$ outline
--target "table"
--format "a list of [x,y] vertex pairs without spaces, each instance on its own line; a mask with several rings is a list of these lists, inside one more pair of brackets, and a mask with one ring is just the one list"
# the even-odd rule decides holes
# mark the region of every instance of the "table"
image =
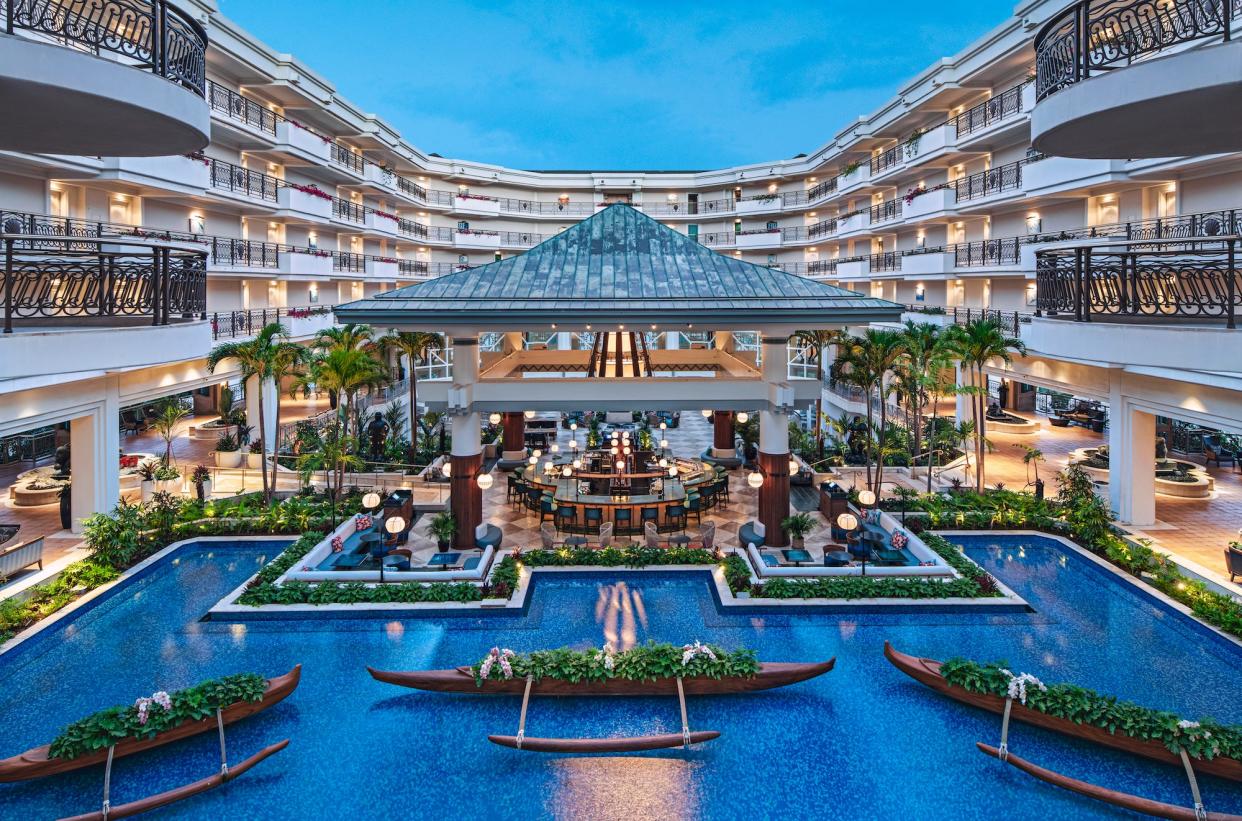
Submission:
[[356,569],[371,557],[366,553],[352,553],[339,556],[333,566],[333,570],[343,570]]
[[802,566],[803,563],[811,560],[811,554],[804,549],[787,549],[781,551],[786,561],[792,562],[797,566]]
[[461,553],[457,552],[447,552],[443,553],[437,553],[432,556],[428,562],[428,566],[435,566],[447,570],[448,568],[457,564],[461,557]]
[[[838,551],[825,551],[825,566],[848,566],[853,558],[849,552],[836,550]],[[830,561],[834,565],[828,565]]]

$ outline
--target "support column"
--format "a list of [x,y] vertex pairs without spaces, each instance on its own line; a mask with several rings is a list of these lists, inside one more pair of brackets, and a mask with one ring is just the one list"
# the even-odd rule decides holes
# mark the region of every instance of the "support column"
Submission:
[[[450,509],[458,526],[453,545],[459,549],[473,549],[475,545],[475,531],[482,521],[482,492],[476,482],[482,466],[481,421],[479,412],[457,410],[451,417],[452,441],[450,459]],[[479,354],[477,337],[453,338],[453,388],[466,394],[464,408],[471,408],[473,402],[472,391],[479,374]]]
[[[268,454],[275,450],[277,439],[277,432],[274,425],[279,397],[279,391],[272,379],[264,379],[262,387],[263,415],[266,431],[264,446]],[[257,438],[260,434],[259,425],[259,377],[251,377],[245,383],[245,401],[247,425],[254,427],[253,436]]]
[[[955,398],[955,414],[957,422],[971,421],[973,418],[971,401],[975,398],[968,394],[958,393]],[[954,366],[955,376],[955,385],[966,387],[973,385],[973,378],[968,370],[961,366],[960,362],[955,362]]]
[[1155,415],[1134,409],[1114,390],[1109,412],[1109,486],[1110,504],[1120,522],[1140,527],[1154,524],[1156,520],[1154,475],[1155,461]]
[[731,411],[722,411],[716,410],[713,415],[713,425],[714,429],[712,453],[713,457],[724,458],[736,457],[736,453],[733,420],[733,415]]
[[109,512],[117,505],[120,496],[119,475],[119,406],[118,385],[116,379],[109,379],[104,400],[92,413],[70,420],[70,462],[71,480],[72,532],[81,533],[82,521],[94,513]]
[[526,457],[525,440],[525,417],[522,411],[503,413],[503,445],[502,458],[508,461],[522,460]]
[[[759,467],[764,480],[759,489],[758,517],[765,530],[765,546],[780,547],[789,545],[788,534],[781,529],[781,521],[790,515],[789,436],[787,412],[765,409],[760,412]],[[762,375],[769,388],[770,401],[774,400],[779,389],[788,380],[787,341],[786,337],[762,337]]]

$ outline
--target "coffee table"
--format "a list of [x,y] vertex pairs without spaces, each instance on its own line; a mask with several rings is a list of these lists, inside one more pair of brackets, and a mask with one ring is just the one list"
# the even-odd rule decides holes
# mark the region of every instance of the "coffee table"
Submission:
[[825,566],[834,566],[827,563],[832,562],[837,566],[848,566],[853,558],[848,551],[825,551]]
[[446,552],[444,553],[437,553],[432,556],[428,562],[428,566],[434,566],[446,570],[457,564],[461,557],[461,553],[457,552]]
[[355,569],[370,558],[369,554],[365,553],[353,553],[340,556],[333,565],[333,570],[348,570]]
[[811,554],[806,549],[787,549],[781,551],[786,561],[792,562],[797,566],[802,566],[803,563],[812,560]]

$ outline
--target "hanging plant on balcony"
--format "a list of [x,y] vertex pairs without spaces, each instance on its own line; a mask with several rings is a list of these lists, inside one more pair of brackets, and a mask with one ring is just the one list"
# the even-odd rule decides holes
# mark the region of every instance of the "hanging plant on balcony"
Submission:
[[399,260],[395,258],[387,257],[380,257],[376,256],[378,257],[374,257],[375,261],[382,263],[398,264]]
[[457,192],[456,197],[460,199],[465,199],[487,201],[497,201],[495,197],[474,194],[463,192]]
[[913,157],[917,154],[919,145],[923,136],[927,133],[925,129],[918,128],[908,137],[904,145],[906,157],[909,158]]
[[855,172],[861,167],[861,161],[856,160],[848,163],[842,167],[840,176],[845,177],[852,175]]
[[904,197],[904,202],[907,206],[911,204],[913,200],[922,195],[928,193],[928,191],[925,187],[920,185],[916,188],[912,188],[908,190]]
[[398,215],[376,209],[372,209],[372,213],[376,215],[396,222],[400,221]]
[[313,184],[301,185],[303,184],[287,183],[288,187],[292,188],[306,194],[330,201],[334,198],[328,193],[319,188]]
[[326,250],[307,248],[292,247],[288,250],[295,253],[299,253],[322,258],[331,256],[331,252]]
[[206,166],[210,167],[210,159],[201,151],[194,151],[184,155],[186,158],[201,162]]
[[294,126],[298,128],[306,131],[318,137],[326,144],[332,143],[332,138],[322,134],[306,126],[295,120],[289,119],[287,121]]

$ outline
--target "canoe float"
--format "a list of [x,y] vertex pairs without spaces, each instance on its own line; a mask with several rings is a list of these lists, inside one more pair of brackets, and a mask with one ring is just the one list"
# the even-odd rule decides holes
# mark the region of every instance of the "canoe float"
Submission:
[[[71,759],[49,758],[49,746],[45,745],[0,761],[0,782],[13,782],[56,775],[105,763],[109,754],[106,748]],[[285,675],[269,679],[262,698],[256,702],[240,701],[223,708],[222,713],[224,725],[244,719],[271,707],[288,696],[299,684],[301,667],[300,663]],[[218,730],[217,716],[212,715],[199,720],[186,722],[149,738],[132,738],[116,743],[114,750],[114,759],[141,752],[202,733]]]
[[488,740],[501,746],[528,751],[543,752],[587,753],[594,752],[630,752],[681,747],[686,745],[703,743],[719,737],[719,731],[693,731],[688,734],[688,738],[679,733],[674,733],[632,737],[602,738],[549,738],[523,737],[520,742],[517,736],[489,735]]
[[1002,761],[1044,782],[1089,798],[1144,814],[1173,821],[1242,821],[1242,816],[1238,815],[1207,811],[1200,815],[1192,808],[1168,804],[1112,790],[1087,782],[1071,778],[1031,763],[1009,752],[1003,758],[998,748],[977,741],[977,747],[987,755]]
[[[1111,733],[1104,729],[1060,718],[1027,708],[1015,700],[1011,708],[1011,717],[1019,721],[1181,768],[1181,757],[1157,741],[1137,739],[1120,733]],[[896,650],[886,641],[884,652],[886,658],[898,669],[937,692],[963,703],[999,714],[1004,712],[1006,699],[989,694],[977,693],[949,684],[939,673],[941,661],[908,655]],[[1218,757],[1211,759],[1192,759],[1195,771],[1235,781],[1242,781],[1242,761]]]
[[[817,677],[833,669],[834,658],[824,662],[808,663],[791,663],[771,662],[761,663],[759,672],[752,676],[722,677],[690,676],[681,679],[685,695],[712,695],[756,692],[791,685]],[[489,679],[477,684],[471,667],[462,666],[452,669],[420,671],[382,671],[367,667],[368,671],[375,680],[426,691],[498,695],[522,695],[526,688],[525,678]],[[637,681],[614,678],[602,681],[574,682],[548,678],[532,682],[530,694],[542,696],[661,696],[678,694],[677,677]]]

